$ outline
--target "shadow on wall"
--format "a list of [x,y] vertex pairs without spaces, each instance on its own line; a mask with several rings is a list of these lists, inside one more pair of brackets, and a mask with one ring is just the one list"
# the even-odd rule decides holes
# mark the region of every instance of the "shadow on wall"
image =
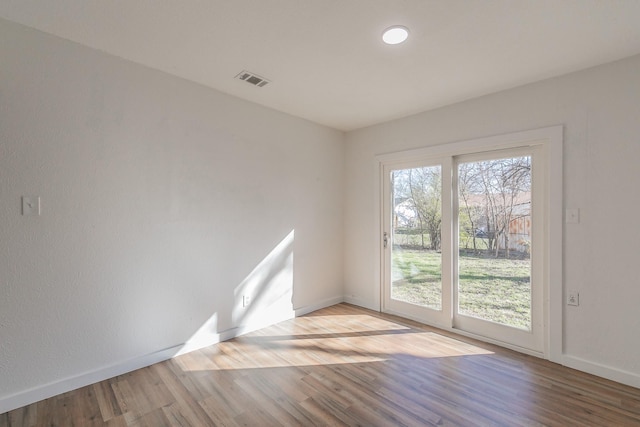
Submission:
[[293,307],[293,250],[295,230],[292,230],[274,247],[240,284],[235,287],[232,314],[232,320],[233,328],[220,332],[218,330],[218,313],[214,313],[180,348],[175,355],[183,354],[258,329],[295,317],[295,311]]

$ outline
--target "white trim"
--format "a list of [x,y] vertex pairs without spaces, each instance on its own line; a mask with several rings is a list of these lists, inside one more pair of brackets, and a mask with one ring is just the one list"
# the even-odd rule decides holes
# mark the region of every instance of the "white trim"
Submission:
[[[177,356],[228,340],[294,317],[288,313],[285,317],[266,324],[249,324],[233,328],[217,333],[213,333],[196,341],[190,341],[146,355],[134,358],[73,376],[6,396],[0,398],[0,414],[67,392],[99,382],[120,375],[158,363],[165,361]],[[317,310],[343,302],[345,298],[341,296],[324,300],[320,302],[299,308],[295,310],[295,318]]]
[[545,352],[549,360],[560,364],[563,352],[563,333],[564,329],[563,308],[563,289],[564,285],[563,270],[564,263],[563,254],[563,243],[564,239],[563,228],[564,209],[563,188],[563,126],[556,126],[545,129],[549,143],[545,144],[548,172],[546,176],[546,191],[548,204],[546,213],[548,230],[546,230],[548,252],[545,260],[549,293],[547,296],[549,313],[545,313],[545,318],[549,321],[545,324],[547,341],[545,345]]
[[0,414],[63,393],[83,387],[157,363],[167,360],[175,356],[183,345],[179,345],[146,355],[94,370],[26,390],[0,399]]
[[[532,247],[530,263],[531,299],[530,313],[531,317],[531,330],[519,329],[477,318],[458,312],[456,302],[452,313],[454,328],[484,337],[492,337],[499,342],[511,343],[515,348],[527,348],[532,352],[539,354],[546,354],[548,330],[545,328],[548,299],[544,297],[548,292],[549,283],[545,275],[546,269],[545,257],[548,246],[548,237],[546,233],[548,217],[546,213],[547,199],[546,194],[548,189],[546,176],[548,168],[543,144],[518,146],[512,148],[455,156],[455,162],[456,166],[453,172],[456,177],[454,181],[454,195],[458,192],[458,181],[457,176],[458,166],[465,163],[524,156],[529,157],[532,165],[531,178],[531,216],[533,224],[531,238]],[[454,213],[452,220],[458,220],[458,200],[454,197]],[[457,237],[455,238],[453,254],[457,254],[459,250]],[[456,266],[454,272],[459,272]],[[454,229],[458,228],[456,223]]]
[[[565,367],[575,369],[602,378],[613,381],[633,387],[640,388],[640,374],[635,373],[612,367],[583,359],[578,357],[566,355],[561,355],[561,359],[557,362]],[[493,344],[536,357],[544,358],[543,354],[534,352],[527,349],[521,348],[462,331],[454,328],[448,328],[437,325],[432,325],[420,319],[413,318],[404,314],[391,311],[386,311],[387,314],[393,315],[415,321],[419,323],[459,335],[479,340],[485,342]],[[368,307],[353,301],[345,301],[377,312],[375,308]]]
[[370,301],[365,300],[354,296],[345,296],[344,300],[343,302],[354,305],[371,310],[377,312],[382,312],[381,307],[375,303],[371,305]]
[[284,321],[289,320],[296,317],[293,311],[288,311],[279,317],[269,317],[268,323],[260,322],[252,322],[236,327],[230,328],[224,331],[217,333],[213,332],[197,338],[188,341],[179,347],[179,350],[171,357],[174,357],[194,351],[225,341],[229,340],[234,338],[269,326]]
[[638,388],[640,388],[640,375],[635,373],[593,362],[573,356],[569,356],[565,355],[562,360],[564,366],[617,382],[623,384]]
[[421,148],[389,153],[380,154],[375,156],[377,163],[381,163],[407,161],[412,161],[418,158],[429,158],[447,156],[456,156],[478,152],[498,150],[514,147],[516,145],[523,145],[539,143],[546,140],[554,144],[562,141],[563,125],[557,125],[548,127],[474,139],[434,145]]
[[[302,307],[295,309],[295,317],[300,317],[309,313],[334,305],[341,303],[345,300],[343,296],[338,296],[336,297],[330,298]],[[266,327],[266,325],[262,327]]]
[[[545,302],[544,325],[545,332],[544,357],[557,363],[561,363],[563,352],[563,200],[563,125],[548,127],[462,141],[435,145],[417,149],[375,155],[376,176],[375,201],[374,233],[376,253],[375,281],[383,290],[382,254],[379,237],[384,230],[381,194],[383,186],[382,178],[385,164],[405,162],[412,162],[418,159],[429,159],[445,156],[457,156],[487,151],[494,151],[511,148],[515,146],[542,145],[547,171],[544,175],[546,191],[545,211],[548,229],[544,231],[547,249],[544,261],[545,273],[544,298]],[[389,312],[387,308],[381,307],[381,311]],[[480,336],[484,341],[490,341]]]
[[533,350],[497,340],[453,327],[444,326],[434,323],[426,322],[422,319],[409,315],[391,310],[386,310],[385,313],[407,319],[438,329],[458,335],[470,338],[487,343],[492,344],[522,353],[540,358],[544,358],[544,354]]
[[[447,188],[451,188],[451,172],[452,162],[450,156],[436,157],[431,156],[406,160],[381,163],[382,185],[382,194],[380,209],[382,232],[387,232],[390,239],[394,238],[391,223],[391,200],[393,184],[391,178],[391,172],[400,170],[427,167],[439,168],[441,176],[442,212],[443,219],[450,215],[451,207],[451,195]],[[452,301],[451,290],[442,285],[442,306],[439,310],[391,299],[390,275],[386,273],[391,271],[390,257],[388,251],[392,251],[392,244],[386,250],[381,247],[381,258],[380,263],[382,267],[380,275],[383,281],[381,288],[381,311],[387,313],[398,313],[403,312],[412,318],[422,318],[423,322],[438,325],[445,328],[450,325],[450,308]],[[450,257],[442,256],[442,284],[451,282],[451,268]],[[442,254],[451,253],[450,239],[442,239]],[[443,221],[442,230],[442,236],[452,235],[452,226]]]
[[[372,283],[379,283],[384,274],[384,266],[382,262],[383,244],[381,233],[383,232],[382,218],[384,218],[384,204],[382,200],[382,190],[384,187],[384,166],[383,162],[376,160],[375,165],[375,175],[377,178],[377,183],[374,187],[374,193],[373,198],[374,204],[373,208],[374,216],[374,225],[372,246],[374,249],[374,267],[372,273]],[[374,303],[378,306],[374,310],[380,312],[384,312],[383,300],[384,302],[384,289],[381,285],[377,293],[377,299]]]

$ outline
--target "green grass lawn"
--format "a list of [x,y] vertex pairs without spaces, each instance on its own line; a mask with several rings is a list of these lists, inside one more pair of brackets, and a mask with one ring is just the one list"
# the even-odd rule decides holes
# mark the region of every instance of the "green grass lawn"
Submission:
[[[524,329],[530,329],[530,263],[529,259],[519,260],[461,255],[459,261],[459,313],[488,320]],[[441,309],[441,257],[438,252],[426,250],[404,250],[394,246],[392,277],[392,298],[395,299],[436,309]]]

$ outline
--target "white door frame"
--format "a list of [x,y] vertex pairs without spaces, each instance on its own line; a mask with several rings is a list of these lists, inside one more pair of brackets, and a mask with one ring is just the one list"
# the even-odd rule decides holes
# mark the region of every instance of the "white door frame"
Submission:
[[[385,282],[391,269],[390,257],[383,255],[382,264],[383,278],[381,300],[381,311],[401,316],[424,323],[444,328],[451,326],[451,320],[448,316],[451,311],[452,296],[450,287],[444,285],[452,282],[452,271],[451,257],[444,255],[451,252],[451,239],[447,237],[452,235],[452,224],[443,222],[441,228],[442,239],[441,244],[442,262],[441,266],[442,304],[441,310],[436,310],[429,308],[390,300],[390,283]],[[408,169],[422,167],[437,166],[441,167],[442,189],[451,188],[451,162],[449,157],[439,158],[422,158],[407,162],[383,162],[382,171],[384,177],[382,202],[384,211],[382,218],[383,233],[388,232],[388,238],[394,239],[391,229],[389,208],[392,202],[388,198],[392,194],[391,187],[390,172],[394,170]],[[443,217],[450,210],[445,207],[451,205],[451,191],[441,191],[442,197],[442,207]],[[400,306],[406,306],[401,312]],[[388,248],[392,248],[392,243]]]
[[495,343],[559,363],[562,362],[563,337],[562,333],[563,311],[563,298],[562,273],[563,269],[562,246],[563,233],[562,162],[563,126],[556,126],[438,145],[417,149],[378,155],[375,159],[377,171],[375,238],[378,268],[376,274],[380,289],[380,311],[385,311],[383,292],[385,268],[383,262],[384,250],[382,246],[383,216],[386,212],[381,195],[385,179],[384,166],[389,163],[412,162],[418,159],[430,159],[449,156],[459,156],[474,153],[512,148],[520,146],[540,146],[542,151],[544,174],[543,184],[545,189],[544,213],[547,219],[544,231],[545,243],[543,259],[544,267],[543,287],[544,301],[544,351],[540,353],[531,351],[461,331],[445,325],[433,325],[447,330]]
[[[530,350],[534,353],[544,353],[544,293],[545,289],[544,272],[544,257],[545,244],[544,225],[547,219],[544,213],[544,205],[546,198],[544,181],[545,163],[542,151],[543,145],[527,145],[503,150],[484,151],[477,153],[458,156],[454,159],[453,174],[454,176],[452,194],[458,194],[458,184],[457,179],[458,165],[462,163],[511,157],[530,156],[532,163],[531,177],[532,181],[532,192],[531,196],[532,208],[531,215],[532,219],[530,279],[531,289],[531,329],[527,331],[459,313],[457,300],[459,293],[455,292],[453,308],[453,327],[457,329],[486,337],[497,336],[505,337],[505,342]],[[459,286],[458,267],[459,239],[454,236],[453,242],[454,274],[453,287]],[[454,197],[451,216],[454,221],[459,221],[459,211],[458,198]],[[454,223],[454,231],[458,229],[458,223]]]

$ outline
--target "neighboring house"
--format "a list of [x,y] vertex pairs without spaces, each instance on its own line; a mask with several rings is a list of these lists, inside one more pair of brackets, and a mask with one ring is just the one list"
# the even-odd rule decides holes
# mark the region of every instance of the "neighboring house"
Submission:
[[504,215],[510,215],[507,235],[502,234],[498,235],[498,246],[501,250],[505,248],[505,237],[507,237],[509,250],[513,250],[528,253],[530,249],[531,233],[531,192],[522,192],[515,196],[512,201],[509,196],[506,200],[507,206],[499,204],[500,197],[495,197],[492,199],[494,203],[492,208],[485,195],[468,195],[466,205],[479,213],[474,220],[475,232],[475,237],[486,238],[494,238],[496,225],[504,221]]
[[[523,192],[514,197],[513,206],[494,205],[493,209],[497,217],[510,211],[511,215],[508,228],[508,246],[510,250],[528,253],[530,249],[531,235],[531,192]],[[485,195],[470,195],[467,199],[467,206],[473,209],[478,213],[474,219],[475,232],[475,238],[494,238],[496,218],[491,218],[489,206]],[[393,215],[393,228],[418,228],[419,224],[417,220],[418,216],[411,198],[396,200]],[[498,244],[500,249],[505,249],[505,235],[501,233],[498,237]],[[461,209],[465,209],[462,202]],[[498,222],[502,220],[498,218]]]

